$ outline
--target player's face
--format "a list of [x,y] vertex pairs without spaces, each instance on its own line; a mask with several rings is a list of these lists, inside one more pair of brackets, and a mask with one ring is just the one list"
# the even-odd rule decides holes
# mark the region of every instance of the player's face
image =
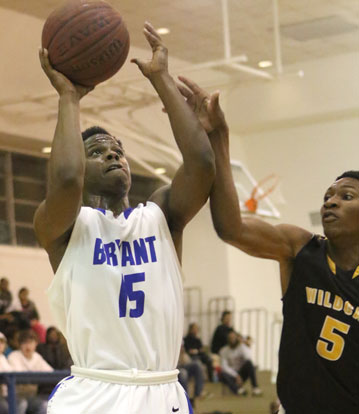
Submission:
[[115,138],[111,136],[102,134],[96,134],[85,141],[86,162],[85,183],[85,188],[91,193],[98,195],[114,194],[123,195],[127,194],[131,184],[131,177],[128,163],[125,157],[123,148]]
[[342,178],[331,185],[326,192],[324,196],[324,202],[321,209],[322,222],[325,234],[329,239],[335,237],[343,235],[351,235],[358,238],[359,236],[359,180],[351,178]]

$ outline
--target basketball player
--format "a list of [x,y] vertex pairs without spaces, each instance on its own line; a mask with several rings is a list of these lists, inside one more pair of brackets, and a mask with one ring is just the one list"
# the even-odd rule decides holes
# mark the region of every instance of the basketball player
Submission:
[[155,88],[167,111],[175,138],[183,157],[183,164],[177,172],[171,185],[157,190],[146,204],[133,209],[129,207],[128,196],[131,178],[122,143],[102,128],[94,127],[84,132],[81,139],[79,116],[79,100],[91,89],[74,85],[64,76],[51,68],[46,50],[40,50],[40,58],[43,69],[59,95],[59,110],[49,167],[49,185],[46,199],[37,210],[34,221],[37,237],[48,254],[55,276],[48,293],[59,327],[66,337],[73,362],[72,375],[59,383],[49,401],[48,414],[186,414],[193,413],[186,395],[178,380],[176,367],[181,345],[183,326],[182,282],[180,265],[183,228],[208,200],[215,173],[214,156],[207,136],[199,121],[184,101],[167,69],[167,51],[158,34],[150,24],[146,22],[143,32],[154,53],[151,61],[132,60]]
[[211,210],[214,226],[219,236],[226,242],[253,256],[279,261],[283,303],[284,322],[279,355],[278,395],[287,414],[359,414],[359,215],[359,171],[348,171],[337,178],[325,192],[321,210],[322,222],[326,239],[296,226],[284,224],[273,226],[255,217],[242,217],[230,167],[229,142],[228,128],[222,111],[218,104],[218,92],[209,95],[190,80],[182,78],[188,88],[178,86],[188,102],[198,115],[208,134],[216,156],[216,176],[210,197]]

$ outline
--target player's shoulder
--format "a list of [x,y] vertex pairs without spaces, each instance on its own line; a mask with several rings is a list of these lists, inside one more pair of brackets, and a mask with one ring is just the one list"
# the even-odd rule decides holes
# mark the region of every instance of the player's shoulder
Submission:
[[312,240],[315,235],[311,232],[298,226],[293,225],[289,224],[278,224],[276,227],[278,231],[282,234],[288,244],[290,245],[292,253],[292,257],[296,257],[297,255],[310,240]]
[[156,190],[150,197],[148,201],[155,204],[159,207],[162,212],[167,220],[168,216],[168,205],[171,186],[169,185],[165,185]]

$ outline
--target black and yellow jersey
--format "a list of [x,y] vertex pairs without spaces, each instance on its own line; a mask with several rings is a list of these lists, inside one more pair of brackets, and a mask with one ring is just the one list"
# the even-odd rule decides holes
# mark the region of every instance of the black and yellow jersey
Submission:
[[290,282],[283,300],[283,310],[284,320],[279,355],[279,370],[277,383],[278,395],[287,414],[359,414],[359,267],[350,271],[344,271],[338,268],[327,253],[327,240],[315,235],[304,247],[295,258]]

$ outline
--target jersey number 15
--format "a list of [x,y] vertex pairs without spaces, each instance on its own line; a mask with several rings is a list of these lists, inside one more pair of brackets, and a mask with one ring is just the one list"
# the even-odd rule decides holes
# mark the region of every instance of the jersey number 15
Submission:
[[141,317],[144,311],[145,293],[141,290],[134,290],[134,284],[136,283],[145,281],[145,272],[135,273],[126,275],[122,275],[122,280],[119,298],[119,317],[121,318],[126,317],[127,311],[127,305],[128,301],[135,303],[135,308],[131,308],[129,312],[129,318],[136,318]]

